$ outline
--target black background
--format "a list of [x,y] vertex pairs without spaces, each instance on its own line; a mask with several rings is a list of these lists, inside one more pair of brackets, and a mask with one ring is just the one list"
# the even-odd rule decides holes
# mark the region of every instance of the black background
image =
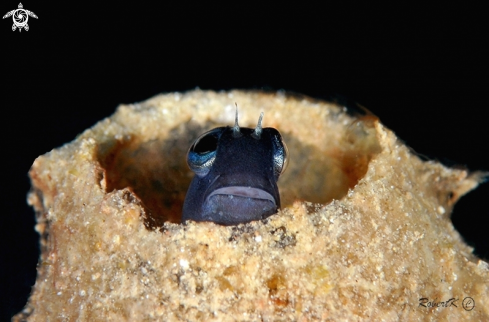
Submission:
[[[471,170],[489,170],[487,150],[488,67],[487,22],[483,8],[444,4],[443,7],[416,6],[408,2],[376,7],[370,4],[348,7],[323,3],[323,7],[297,5],[288,7],[285,3],[266,4],[179,4],[161,1],[156,5],[140,1],[131,5],[107,6],[88,4],[23,2],[24,8],[33,11],[40,19],[29,18],[30,31],[11,31],[12,18],[2,19],[0,25],[1,85],[0,89],[2,156],[0,234],[0,320],[7,320],[24,306],[35,278],[38,255],[38,236],[34,229],[34,212],[26,205],[26,195],[30,186],[27,173],[35,158],[74,139],[76,135],[103,118],[111,115],[119,104],[138,102],[163,92],[189,90],[198,86],[203,89],[285,89],[319,98],[339,94],[366,106],[414,150],[449,165],[462,165]],[[479,256],[489,258],[489,241],[485,234],[487,229],[489,185],[485,184],[461,199],[455,208],[452,218],[457,228]],[[18,7],[15,1],[3,1],[0,7],[2,15]]]

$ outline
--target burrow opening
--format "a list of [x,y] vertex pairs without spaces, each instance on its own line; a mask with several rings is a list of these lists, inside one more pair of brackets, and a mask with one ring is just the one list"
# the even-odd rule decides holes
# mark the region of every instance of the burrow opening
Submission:
[[[194,175],[186,165],[186,155],[189,147],[198,136],[215,127],[223,125],[212,122],[201,124],[190,121],[181,124],[170,130],[165,139],[156,139],[146,140],[133,133],[130,139],[108,141],[100,145],[98,151],[98,161],[105,171],[105,180],[106,192],[128,188],[140,199],[146,213],[145,224],[148,229],[161,228],[165,222],[180,223],[183,204],[187,190]],[[350,188],[354,187],[367,171],[369,162],[381,150],[376,136],[374,124],[378,119],[370,117],[363,117],[352,121],[345,129],[340,143],[330,147],[326,146],[306,144],[283,129],[279,129],[289,150],[289,167],[279,180],[279,188],[282,201],[282,208],[290,206],[295,201],[307,201],[318,204],[326,204],[335,199],[339,200],[345,196]]]

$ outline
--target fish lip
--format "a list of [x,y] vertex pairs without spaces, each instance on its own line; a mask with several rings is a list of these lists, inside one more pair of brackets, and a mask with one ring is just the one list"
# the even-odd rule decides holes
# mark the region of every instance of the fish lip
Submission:
[[229,187],[224,187],[216,189],[212,193],[207,196],[206,201],[208,201],[212,196],[217,195],[230,195],[237,196],[246,197],[254,199],[269,200],[276,206],[276,201],[274,197],[269,193],[263,190],[263,189],[246,186],[227,186]]

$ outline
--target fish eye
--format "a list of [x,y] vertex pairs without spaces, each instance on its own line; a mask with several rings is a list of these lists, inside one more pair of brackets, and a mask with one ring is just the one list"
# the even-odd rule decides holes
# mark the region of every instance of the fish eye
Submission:
[[288,150],[286,145],[283,141],[281,136],[278,132],[272,136],[273,146],[273,158],[274,174],[277,181],[279,176],[284,173],[287,167],[289,158],[288,154]]
[[215,151],[217,148],[218,143],[222,129],[214,129],[205,133],[198,137],[192,145],[190,149],[193,153],[203,154]]
[[191,146],[187,154],[187,163],[190,169],[197,175],[201,177],[205,176],[210,170],[214,162],[219,139],[223,131],[223,128],[216,128],[205,133],[198,137],[195,141]]

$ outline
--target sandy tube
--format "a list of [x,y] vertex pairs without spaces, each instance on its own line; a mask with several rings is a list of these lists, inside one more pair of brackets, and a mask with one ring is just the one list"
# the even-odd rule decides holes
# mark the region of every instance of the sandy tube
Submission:
[[[342,106],[287,94],[238,91],[218,92],[196,90],[191,92],[160,95],[138,104],[120,106],[113,116],[101,121],[71,142],[36,159],[30,171],[32,187],[28,200],[36,211],[42,249],[36,284],[24,310],[14,317],[14,321],[351,321],[424,321],[433,320],[468,321],[489,321],[489,265],[475,256],[449,221],[454,202],[477,185],[483,175],[420,160],[372,115],[353,116]],[[228,227],[207,223],[179,224],[184,197],[193,174],[187,168],[185,158],[188,147],[203,132],[217,126],[234,125],[234,102],[239,106],[240,125],[254,127],[261,111],[265,112],[263,127],[276,127],[282,134],[290,152],[289,167],[279,182],[283,209],[264,221]]]

